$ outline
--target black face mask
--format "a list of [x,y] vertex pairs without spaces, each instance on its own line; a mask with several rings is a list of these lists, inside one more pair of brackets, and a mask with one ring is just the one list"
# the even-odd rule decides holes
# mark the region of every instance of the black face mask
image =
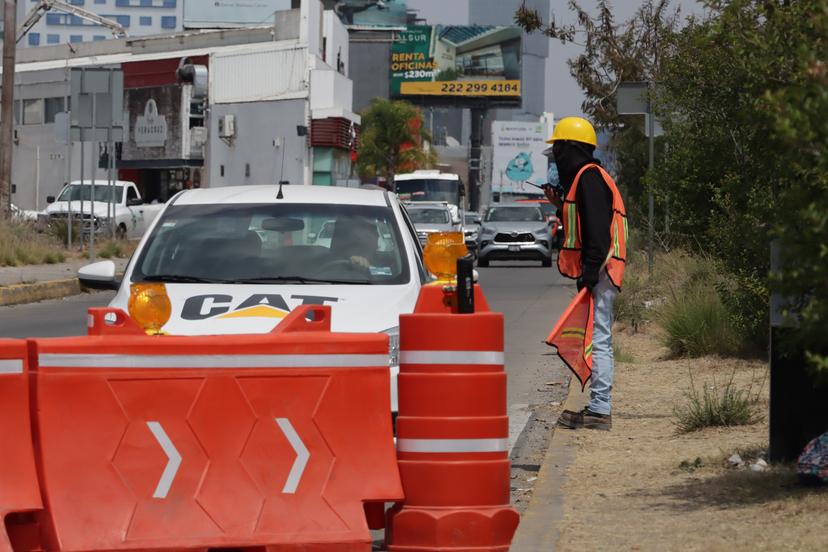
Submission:
[[578,172],[584,165],[597,162],[593,155],[594,147],[588,144],[571,141],[558,141],[553,144],[553,153],[554,159],[558,172],[561,184],[566,192],[570,188]]

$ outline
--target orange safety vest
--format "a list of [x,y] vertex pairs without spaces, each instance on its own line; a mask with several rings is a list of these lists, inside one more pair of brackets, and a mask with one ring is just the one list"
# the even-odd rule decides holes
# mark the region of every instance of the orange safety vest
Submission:
[[579,218],[576,200],[576,193],[580,178],[584,171],[590,168],[597,168],[613,195],[611,230],[611,244],[607,256],[605,264],[608,275],[614,286],[620,290],[622,285],[626,261],[628,228],[624,203],[613,179],[599,164],[587,164],[578,172],[564,201],[563,210],[564,243],[559,253],[557,262],[560,273],[570,278],[577,279],[582,275],[583,269]]

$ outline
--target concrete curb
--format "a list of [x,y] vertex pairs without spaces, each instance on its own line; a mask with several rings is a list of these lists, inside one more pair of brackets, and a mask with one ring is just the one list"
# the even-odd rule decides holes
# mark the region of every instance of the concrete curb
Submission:
[[[521,521],[512,543],[510,550],[514,552],[521,551],[534,552],[542,550],[546,552],[555,550],[560,534],[560,525],[563,519],[565,498],[562,491],[567,469],[574,457],[573,443],[576,432],[555,426],[552,430],[552,436],[536,481],[531,502],[521,517]],[[571,377],[564,409],[580,410],[586,402],[586,397],[578,390],[578,381]]]
[[70,296],[80,294],[82,290],[79,280],[75,278],[49,281],[37,282],[29,284],[18,284],[0,287],[0,306],[5,306],[29,303],[51,299],[56,299]]

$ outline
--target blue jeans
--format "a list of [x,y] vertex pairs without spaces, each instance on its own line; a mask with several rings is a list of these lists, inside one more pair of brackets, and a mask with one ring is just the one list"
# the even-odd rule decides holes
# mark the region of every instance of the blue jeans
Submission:
[[598,284],[593,288],[594,304],[593,355],[592,373],[590,381],[590,400],[588,406],[591,412],[607,415],[611,413],[611,395],[614,367],[614,356],[612,342],[613,305],[614,299],[618,291],[609,280],[605,270],[602,269]]

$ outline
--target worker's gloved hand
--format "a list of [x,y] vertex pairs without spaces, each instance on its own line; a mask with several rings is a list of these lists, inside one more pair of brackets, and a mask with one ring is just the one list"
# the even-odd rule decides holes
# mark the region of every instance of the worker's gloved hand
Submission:
[[586,286],[589,290],[591,294],[598,282],[598,277],[597,273],[593,273],[585,270],[582,276],[576,280],[577,290],[580,292]]

